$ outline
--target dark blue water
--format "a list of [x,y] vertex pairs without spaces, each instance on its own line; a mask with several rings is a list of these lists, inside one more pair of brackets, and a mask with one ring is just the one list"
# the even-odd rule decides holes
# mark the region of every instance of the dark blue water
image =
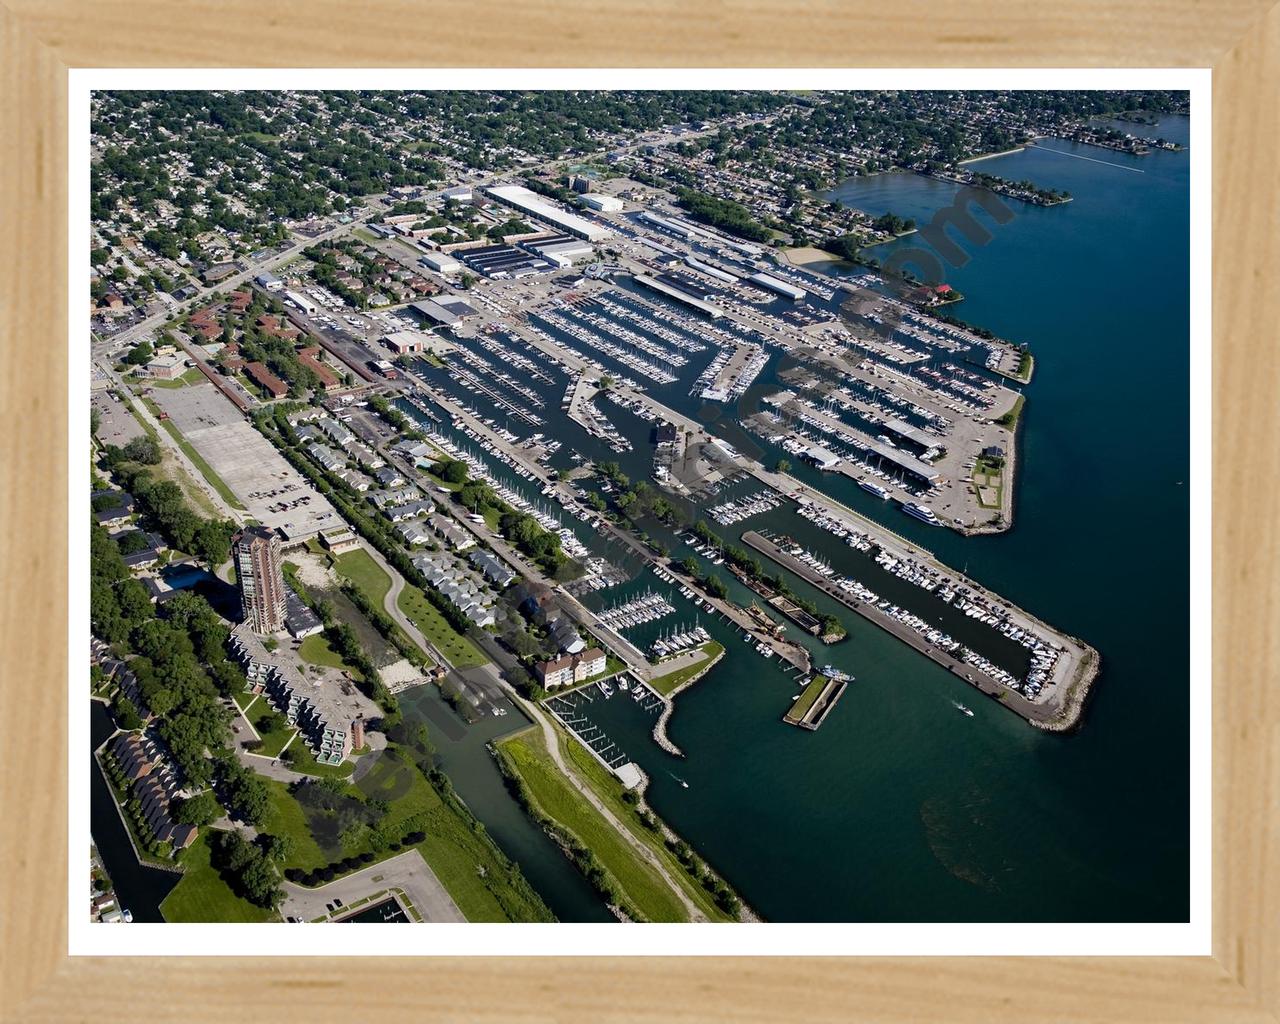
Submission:
[[[779,721],[798,687],[722,629],[731,657],[681,699],[670,732],[689,759],[670,759],[647,739],[653,721],[628,700],[596,701],[592,714],[651,774],[653,805],[770,920],[962,921],[1185,920],[1188,913],[1188,691],[1189,679],[1188,154],[1159,152],[1142,158],[1047,139],[1039,148],[982,163],[983,171],[1072,192],[1073,203],[1049,209],[1007,200],[1014,217],[945,278],[968,297],[952,313],[1031,347],[1038,361],[1024,416],[1015,528],[1002,536],[968,539],[919,525],[863,494],[841,496],[1048,621],[1098,647],[1104,664],[1081,730],[1066,737],[1039,733],[994,704],[976,701],[972,720],[957,715],[950,701],[970,698],[963,685],[880,631],[845,614],[850,641],[817,654],[859,677],[817,734],[790,728]],[[853,180],[836,191],[842,200],[876,214],[888,210],[923,221],[951,202],[955,188],[908,173]],[[1157,134],[1186,141],[1186,119],[1168,118]],[[807,539],[797,517],[778,512],[765,519]],[[873,251],[879,257],[920,242],[913,235]],[[852,555],[828,544],[835,567],[849,566]]]

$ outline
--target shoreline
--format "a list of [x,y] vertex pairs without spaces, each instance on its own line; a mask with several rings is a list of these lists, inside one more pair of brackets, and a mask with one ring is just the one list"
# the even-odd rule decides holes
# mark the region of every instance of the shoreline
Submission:
[[982,161],[1025,151],[1027,145],[1021,145],[1001,151],[981,155],[965,159],[957,162],[957,166],[961,166]]
[[711,659],[696,673],[663,698],[665,706],[654,727],[652,734],[654,740],[660,748],[674,756],[685,758],[685,754],[669,737],[666,732],[667,724],[675,711],[675,698],[698,681],[725,656],[726,650],[722,647],[721,651]]

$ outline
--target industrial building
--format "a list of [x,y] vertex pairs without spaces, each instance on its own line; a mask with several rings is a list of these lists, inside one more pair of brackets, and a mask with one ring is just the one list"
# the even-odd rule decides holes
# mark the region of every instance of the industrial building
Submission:
[[257,284],[265,290],[273,292],[282,290],[284,287],[284,282],[278,277],[270,273],[263,273],[256,276],[255,280]]
[[234,556],[244,622],[254,631],[261,634],[269,634],[279,631],[284,625],[286,610],[287,592],[282,573],[280,540],[274,532],[262,526],[246,527],[233,538]]
[[450,255],[435,251],[429,251],[419,258],[420,263],[432,270],[444,275],[457,273],[462,270],[462,264]]
[[309,315],[315,314],[318,310],[317,304],[312,300],[305,296],[293,290],[289,290],[284,293],[285,299],[301,311]]
[[559,234],[522,243],[522,247],[553,264],[562,267],[569,266],[575,261],[594,258],[594,249],[591,244],[566,234]]
[[553,269],[553,264],[525,250],[509,244],[496,244],[460,251],[459,258],[471,269],[491,279],[513,279]]
[[615,197],[596,193],[586,193],[581,196],[582,203],[590,209],[607,212],[617,212],[623,209],[623,201]]
[[563,231],[576,237],[596,243],[615,234],[609,229],[568,212],[562,208],[543,199],[527,188],[513,184],[487,187],[486,194],[498,201],[537,219],[553,225]]

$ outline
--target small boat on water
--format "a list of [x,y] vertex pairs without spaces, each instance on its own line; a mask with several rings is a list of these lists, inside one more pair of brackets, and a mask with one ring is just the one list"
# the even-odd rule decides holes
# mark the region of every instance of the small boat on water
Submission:
[[953,706],[959,711],[967,717],[974,717],[974,712],[965,705],[957,701],[953,701]]

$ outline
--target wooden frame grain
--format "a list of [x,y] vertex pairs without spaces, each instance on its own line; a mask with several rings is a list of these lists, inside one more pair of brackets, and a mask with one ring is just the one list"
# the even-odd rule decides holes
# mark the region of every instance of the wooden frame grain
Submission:
[[[507,1021],[740,1020],[1276,1022],[1280,1017],[1280,666],[1280,583],[1275,481],[1280,474],[1280,354],[1271,342],[1280,319],[1277,195],[1280,11],[1259,0],[1143,0],[1118,7],[1108,0],[1060,0],[1052,5],[965,0],[956,3],[721,0],[700,5],[664,0],[618,6],[575,0],[559,3],[418,5],[407,0],[250,2],[8,0],[0,6],[0,89],[6,167],[0,185],[0,474],[0,566],[0,632],[6,733],[0,745],[0,1018],[14,1021],[219,1019],[337,1020],[368,1012],[426,1020]],[[1181,66],[1214,68],[1214,808],[1213,956],[1204,958],[1038,959],[1011,964],[980,959],[881,959],[291,960],[183,959],[154,964],[125,959],[66,956],[66,628],[66,92],[68,67],[318,66]]]

